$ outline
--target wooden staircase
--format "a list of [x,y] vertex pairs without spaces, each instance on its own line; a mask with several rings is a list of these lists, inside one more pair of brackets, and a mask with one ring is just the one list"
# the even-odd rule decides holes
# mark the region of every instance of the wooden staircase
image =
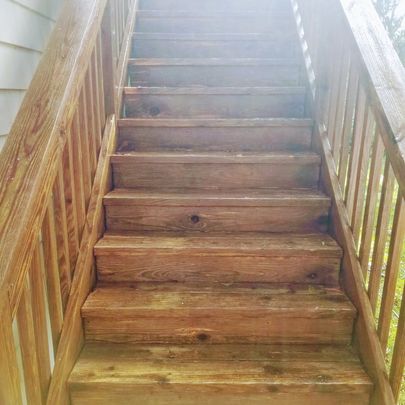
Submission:
[[312,150],[312,123],[298,39],[289,2],[257,0],[140,0],[128,73],[130,86],[124,89],[124,116],[120,121],[116,152],[111,158],[114,189],[105,196],[106,233],[96,246],[97,286],[82,308],[87,342],[69,379],[72,405],[157,404],[196,405],[272,404],[367,405],[373,387],[351,345],[356,310],[339,286],[339,274],[342,250],[328,233],[330,200],[323,190],[320,175],[321,157]]

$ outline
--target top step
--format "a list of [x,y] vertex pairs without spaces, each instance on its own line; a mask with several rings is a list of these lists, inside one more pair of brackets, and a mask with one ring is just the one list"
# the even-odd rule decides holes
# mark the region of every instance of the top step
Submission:
[[177,10],[218,11],[228,11],[233,12],[237,11],[260,10],[261,12],[270,11],[285,11],[291,9],[290,2],[283,0],[214,0],[206,0],[202,1],[196,0],[140,0],[139,5],[139,10]]

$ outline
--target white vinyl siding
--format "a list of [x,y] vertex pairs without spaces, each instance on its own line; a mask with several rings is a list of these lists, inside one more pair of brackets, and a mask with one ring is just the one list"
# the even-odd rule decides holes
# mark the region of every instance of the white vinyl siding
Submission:
[[25,93],[30,83],[55,22],[62,0],[0,0],[0,151],[3,146],[12,124],[20,106]]

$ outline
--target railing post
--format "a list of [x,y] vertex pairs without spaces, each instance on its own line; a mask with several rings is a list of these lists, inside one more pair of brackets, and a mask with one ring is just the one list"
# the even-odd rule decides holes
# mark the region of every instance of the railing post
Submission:
[[116,75],[115,68],[113,46],[113,35],[112,16],[112,11],[111,1],[109,1],[106,6],[103,18],[101,29],[102,60],[102,68],[105,105],[105,112],[106,116],[117,113],[116,112],[117,107],[115,97],[116,80],[115,79]]

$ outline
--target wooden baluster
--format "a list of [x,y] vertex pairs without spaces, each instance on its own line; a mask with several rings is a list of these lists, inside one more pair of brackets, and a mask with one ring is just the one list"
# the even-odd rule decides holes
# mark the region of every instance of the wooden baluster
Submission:
[[69,238],[67,220],[67,216],[63,176],[63,167],[61,166],[55,181],[53,192],[53,200],[55,224],[56,240],[58,254],[58,258],[60,281],[61,299],[62,297],[63,310],[65,310],[71,283],[73,269],[70,268],[69,251]]
[[405,364],[405,287],[404,287],[402,296],[401,307],[397,329],[396,334],[395,343],[394,347],[390,372],[390,381],[392,388],[395,400],[398,401],[400,393],[401,385],[403,382],[403,375]]
[[89,136],[88,117],[86,101],[86,89],[84,85],[81,93],[78,106],[79,126],[77,134],[79,137],[79,141],[81,149],[82,162],[82,177],[83,183],[84,201],[83,224],[84,224],[86,216],[88,205],[90,198],[92,185],[91,164],[89,140],[90,134]]
[[43,261],[41,255],[41,247],[39,242],[35,249],[29,274],[30,278],[31,288],[32,307],[35,337],[35,345],[37,352],[39,367],[39,377],[43,403],[45,404],[51,376],[50,354],[48,338],[47,317],[46,313],[47,311],[45,285],[45,278]]
[[55,351],[57,347],[63,323],[63,306],[62,302],[60,278],[57,248],[57,244],[53,204],[51,203],[48,207],[44,219],[42,230],[43,252],[46,275],[48,296],[50,319],[53,343]]
[[[357,68],[357,64],[352,61],[350,70],[349,77],[346,101],[346,107],[345,111],[342,135],[339,157],[339,163],[338,176],[343,195],[345,194],[346,180],[347,180],[348,162],[350,150],[350,146],[353,135],[353,124],[355,113],[358,96],[358,89],[359,77]],[[363,119],[364,114],[360,112],[361,119]]]
[[100,109],[99,111],[101,126],[101,132],[100,137],[103,138],[103,132],[106,121],[106,113],[107,115],[105,104],[104,84],[103,81],[103,59],[102,54],[101,35],[99,35],[98,40],[96,46],[96,53],[97,65],[96,63],[97,71],[97,87],[99,94],[99,99],[98,104]]
[[355,242],[358,247],[360,237],[364,205],[366,194],[367,178],[370,159],[370,155],[372,143],[375,138],[375,120],[370,110],[366,111],[367,119],[367,123],[364,132],[361,137],[361,142],[359,154],[358,168],[357,169],[355,179],[351,177],[351,181],[354,185],[354,194],[352,200],[348,199],[348,210],[352,212],[352,216],[351,220]]
[[343,59],[339,76],[339,85],[338,96],[336,106],[336,113],[335,124],[333,130],[332,151],[336,166],[337,167],[340,160],[341,141],[343,134],[343,128],[344,116],[346,101],[348,81],[348,76],[350,69],[350,59],[349,54],[346,52],[342,55]]
[[115,87],[116,83],[115,78],[115,70],[116,66],[114,60],[114,54],[112,32],[112,9],[110,3],[107,4],[103,18],[101,34],[102,52],[102,64],[103,70],[102,79],[104,91],[104,96],[105,112],[106,116],[116,113]]
[[389,225],[389,218],[391,210],[394,188],[394,177],[393,172],[388,160],[387,158],[385,168],[381,196],[375,239],[372,264],[371,263],[370,278],[368,292],[372,309],[374,314],[376,313],[379,290],[380,290],[381,277],[386,243]]
[[[358,95],[355,116],[352,141],[352,145],[348,163],[345,199],[348,214],[350,219],[352,218],[354,200],[355,190],[357,184],[356,180],[359,167],[360,151],[363,137],[366,137],[367,118],[366,97],[361,85],[358,89]],[[352,221],[350,225],[354,225]]]
[[370,255],[376,217],[375,213],[377,208],[379,187],[383,164],[384,146],[378,132],[375,137],[372,156],[370,164],[370,170],[368,187],[364,213],[364,217],[362,235],[360,247],[359,257],[364,278],[366,281],[369,265]]
[[98,77],[98,67],[97,46],[96,44],[92,57],[91,68],[91,72],[90,77],[91,81],[93,104],[92,103],[93,109],[95,127],[95,131],[94,136],[96,148],[96,163],[98,160],[98,156],[100,149],[101,145],[102,131],[102,125],[101,114],[102,108],[100,104],[100,89]]
[[42,398],[40,377],[38,359],[36,351],[36,341],[34,329],[34,323],[32,311],[32,302],[30,286],[26,278],[24,285],[17,313],[18,328],[23,365],[25,386],[27,395],[27,402],[31,405],[42,405]]
[[61,189],[61,196],[64,196],[65,200],[68,236],[69,240],[69,257],[71,274],[73,274],[78,253],[79,245],[79,226],[77,218],[76,201],[76,183],[78,179],[75,180],[73,165],[71,141],[71,134],[68,134],[67,142],[63,154],[63,189]]
[[9,405],[21,405],[22,401],[20,381],[20,375],[17,361],[16,352],[12,327],[13,322],[11,316],[11,312],[8,306],[6,304],[1,312],[0,341],[0,404]]
[[388,259],[385,273],[384,284],[378,326],[378,332],[380,339],[382,349],[384,353],[386,352],[387,344],[389,336],[392,314],[394,303],[396,287],[401,261],[405,231],[405,207],[404,200],[401,193],[398,194],[393,223]]
[[80,136],[81,133],[80,128],[80,124],[79,113],[77,112],[74,116],[69,137],[67,142],[69,161],[70,161],[71,175],[74,180],[76,204],[76,217],[78,228],[78,235],[80,241],[84,224],[85,212],[86,210],[83,167],[83,163],[82,146]]
[[91,182],[92,184],[95,172],[97,163],[97,155],[96,132],[96,124],[95,105],[95,101],[93,97],[92,68],[93,61],[91,58],[89,65],[88,70],[85,77],[84,87],[85,101],[87,112],[86,116],[88,121],[88,130],[87,135],[88,137],[89,155],[91,173]]

